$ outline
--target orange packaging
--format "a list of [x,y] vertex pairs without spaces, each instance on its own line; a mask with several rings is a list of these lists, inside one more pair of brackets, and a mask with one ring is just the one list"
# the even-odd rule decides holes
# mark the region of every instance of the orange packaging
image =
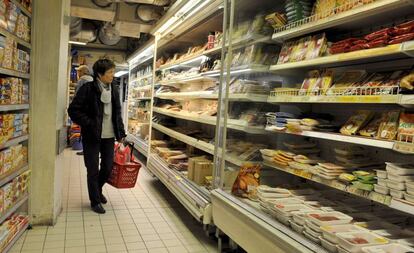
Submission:
[[232,193],[237,196],[244,197],[254,196],[256,192],[256,188],[260,185],[260,174],[261,166],[256,164],[246,163],[241,167],[237,178],[233,185],[232,189]]
[[399,141],[408,142],[412,142],[414,137],[414,114],[412,113],[401,113],[399,123],[397,140]]

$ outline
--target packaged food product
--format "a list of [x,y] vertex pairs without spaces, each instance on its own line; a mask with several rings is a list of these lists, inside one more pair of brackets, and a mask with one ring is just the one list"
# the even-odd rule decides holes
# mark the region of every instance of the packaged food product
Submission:
[[290,224],[293,230],[298,233],[301,234],[303,233],[304,229],[304,227],[302,225],[298,224],[293,221],[290,221]]
[[376,174],[378,178],[385,179],[387,178],[387,171],[385,170],[376,170]]
[[412,203],[414,203],[414,194],[406,193],[404,193],[404,199]]
[[364,38],[369,41],[373,41],[377,39],[385,36],[389,36],[391,34],[392,28],[385,28],[378,31],[376,31],[365,36]]
[[321,241],[321,245],[330,252],[334,253],[338,251],[337,250],[336,244],[334,244],[325,239],[321,236],[319,238]]
[[347,224],[351,222],[353,218],[340,212],[333,212],[317,213],[319,212],[314,213],[310,213],[306,214],[307,218],[308,219],[312,222],[320,226],[327,226],[332,225]]
[[240,169],[239,174],[232,188],[232,193],[238,196],[244,197],[248,197],[249,195],[257,193],[256,192],[256,188],[259,186],[260,182],[260,172],[261,168],[260,165],[251,164],[247,163],[249,164],[244,164]]
[[387,43],[391,45],[393,44],[397,44],[402,43],[406,41],[409,41],[414,39],[414,33],[407,33],[409,34],[405,34],[394,37]]
[[338,243],[338,239],[336,235],[336,234],[340,233],[353,232],[363,231],[367,231],[366,229],[356,225],[350,224],[342,224],[342,225],[322,226],[321,229],[323,236],[324,239],[333,244],[337,244]]
[[363,231],[359,232],[339,233],[337,234],[338,238],[338,242],[340,247],[347,249],[351,252],[361,252],[362,248],[365,247],[385,244],[389,243],[389,240],[381,236],[377,235],[374,233],[367,231]]
[[386,162],[386,171],[391,174],[396,175],[414,175],[414,164],[404,163],[394,163]]
[[316,243],[320,243],[320,240],[318,235],[317,237],[310,234],[309,231],[306,231],[306,225],[305,227],[305,231],[303,231],[303,233],[305,236],[306,237],[312,241]]
[[408,194],[413,195],[414,195],[414,182],[406,182],[406,188],[407,188],[406,190]]
[[371,118],[372,118],[373,114],[371,111],[360,110],[362,111],[358,111],[353,115],[351,116],[345,124],[340,130],[341,133],[347,135],[352,135],[356,134],[358,130],[364,126]]
[[366,247],[362,248],[362,252],[365,253],[405,253],[414,252],[414,248],[398,243],[391,243],[389,244],[376,246]]
[[392,190],[404,191],[406,188],[405,183],[400,182],[391,180],[389,179],[386,180],[387,184],[387,188],[388,187]]
[[359,134],[363,136],[369,137],[373,137],[377,136],[378,130],[381,123],[382,122],[384,121],[384,115],[379,115],[377,114],[366,126],[359,131]]
[[412,72],[402,78],[400,82],[400,87],[407,90],[414,90],[414,72]]
[[401,113],[400,116],[399,123],[397,140],[399,141],[408,142],[412,142],[414,138],[414,114],[408,113]]
[[377,138],[381,139],[394,140],[397,134],[398,122],[399,117],[400,113],[399,111],[390,111],[383,114],[383,120],[380,124],[378,131]]
[[390,189],[388,187],[379,185],[380,184],[375,184],[374,187],[375,192],[380,193],[385,195],[389,195],[390,191]]

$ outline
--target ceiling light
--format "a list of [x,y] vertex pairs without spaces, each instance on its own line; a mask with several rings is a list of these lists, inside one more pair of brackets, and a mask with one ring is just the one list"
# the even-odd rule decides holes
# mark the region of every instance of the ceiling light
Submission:
[[114,77],[120,77],[126,74],[128,74],[128,71],[126,70],[122,70],[117,72],[114,74]]
[[69,44],[82,45],[87,45],[87,42],[75,41],[69,41]]

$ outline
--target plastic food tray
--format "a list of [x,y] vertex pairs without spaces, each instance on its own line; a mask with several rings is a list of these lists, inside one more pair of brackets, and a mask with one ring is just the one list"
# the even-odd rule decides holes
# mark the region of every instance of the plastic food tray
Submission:
[[279,213],[276,213],[275,215],[278,220],[282,223],[288,226],[290,225],[290,221],[291,221],[289,216],[286,216]]
[[399,175],[414,175],[414,164],[393,163],[392,163],[385,163],[387,164],[386,168],[387,172],[392,174]]
[[414,195],[414,182],[406,182],[406,189],[407,193],[412,194],[410,195]]
[[414,203],[414,195],[412,195],[408,193],[404,193],[404,199],[410,202]]
[[286,216],[288,217],[292,215],[291,212],[296,211],[304,211],[308,210],[310,211],[315,209],[303,204],[287,204],[289,205],[280,204],[278,205],[274,205],[272,208],[275,212],[280,214],[281,215]]
[[[338,243],[340,247],[347,249],[352,253],[360,253],[363,247],[367,247],[372,246],[385,244],[389,243],[389,240],[372,232],[366,231],[361,231],[359,232],[339,233],[337,234],[338,238]],[[349,241],[353,239],[358,239],[366,241],[366,243],[356,243]]]
[[349,253],[351,252],[344,249],[338,245],[337,247],[338,253]]
[[387,179],[378,178],[377,180],[377,184],[381,186],[387,187]]
[[375,184],[374,187],[374,191],[378,193],[384,194],[385,195],[389,195],[390,191],[390,189],[388,187],[379,185],[377,184]]
[[304,229],[303,225],[298,224],[293,221],[290,221],[290,224],[293,230],[298,233],[301,234],[303,233]]
[[318,232],[313,230],[313,229],[306,225],[304,227],[305,230],[304,231],[306,232],[310,235],[316,238],[319,238],[321,235],[322,234]]
[[337,245],[330,242],[325,239],[322,236],[320,237],[319,238],[321,242],[322,246],[323,247],[329,251],[329,252],[333,253],[337,252]]
[[391,189],[395,190],[404,191],[406,188],[405,183],[395,181],[388,179],[387,182],[387,186]]
[[[307,216],[307,220],[309,220],[314,223],[320,226],[337,225],[342,224],[346,224],[350,223],[353,219],[353,218],[340,212],[326,212],[322,213],[308,213]],[[334,217],[334,219],[332,220],[322,220],[327,218],[328,217]],[[314,216],[319,216],[322,218],[318,218]]]
[[319,244],[320,243],[320,239],[317,237],[315,237],[306,232],[306,231],[307,230],[303,231],[303,233],[305,236],[306,237],[312,241]]
[[388,174],[388,179],[398,182],[407,182],[414,181],[414,175],[406,175],[404,176],[400,175],[396,175],[389,173]]
[[387,178],[387,171],[383,170],[376,170],[376,174],[378,178],[385,179]]
[[324,238],[330,242],[336,244],[338,243],[338,239],[336,235],[337,233],[341,233],[359,231],[368,231],[364,228],[356,225],[350,224],[344,224],[344,225],[324,226],[321,227],[321,230]]
[[394,198],[399,199],[403,199],[404,197],[404,193],[406,192],[397,190],[391,189],[390,190],[390,195]]
[[270,199],[265,201],[266,204],[269,208],[274,205],[279,204],[301,204],[304,202],[301,199],[290,197],[286,198]]
[[406,238],[397,240],[396,242],[410,247],[414,247],[414,237],[412,238]]
[[305,224],[307,224],[305,225],[314,231],[320,234],[322,233],[322,231],[320,227],[321,226],[319,226],[308,220],[307,220]]
[[305,225],[306,221],[306,214],[310,212],[316,212],[313,210],[309,211],[295,211],[290,214],[292,214],[292,218],[294,222],[302,226]]
[[376,253],[380,252],[389,253],[399,253],[410,252],[414,252],[414,248],[404,245],[397,243],[391,243],[391,244],[375,246],[370,247],[366,247],[362,248],[362,252],[365,253]]

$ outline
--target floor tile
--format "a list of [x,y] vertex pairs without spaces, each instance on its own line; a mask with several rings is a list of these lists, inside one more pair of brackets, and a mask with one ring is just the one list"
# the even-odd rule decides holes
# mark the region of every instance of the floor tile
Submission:
[[143,242],[134,242],[132,243],[127,243],[126,246],[128,250],[128,251],[135,250],[146,249],[146,244]]
[[65,253],[84,253],[86,252],[86,248],[84,247],[66,247],[65,249]]
[[86,252],[89,253],[105,253],[107,252],[106,247],[105,245],[96,245],[92,246],[86,246]]
[[145,241],[145,246],[146,244],[147,249],[157,248],[161,248],[165,247],[164,243],[160,240],[155,240],[157,241]]

